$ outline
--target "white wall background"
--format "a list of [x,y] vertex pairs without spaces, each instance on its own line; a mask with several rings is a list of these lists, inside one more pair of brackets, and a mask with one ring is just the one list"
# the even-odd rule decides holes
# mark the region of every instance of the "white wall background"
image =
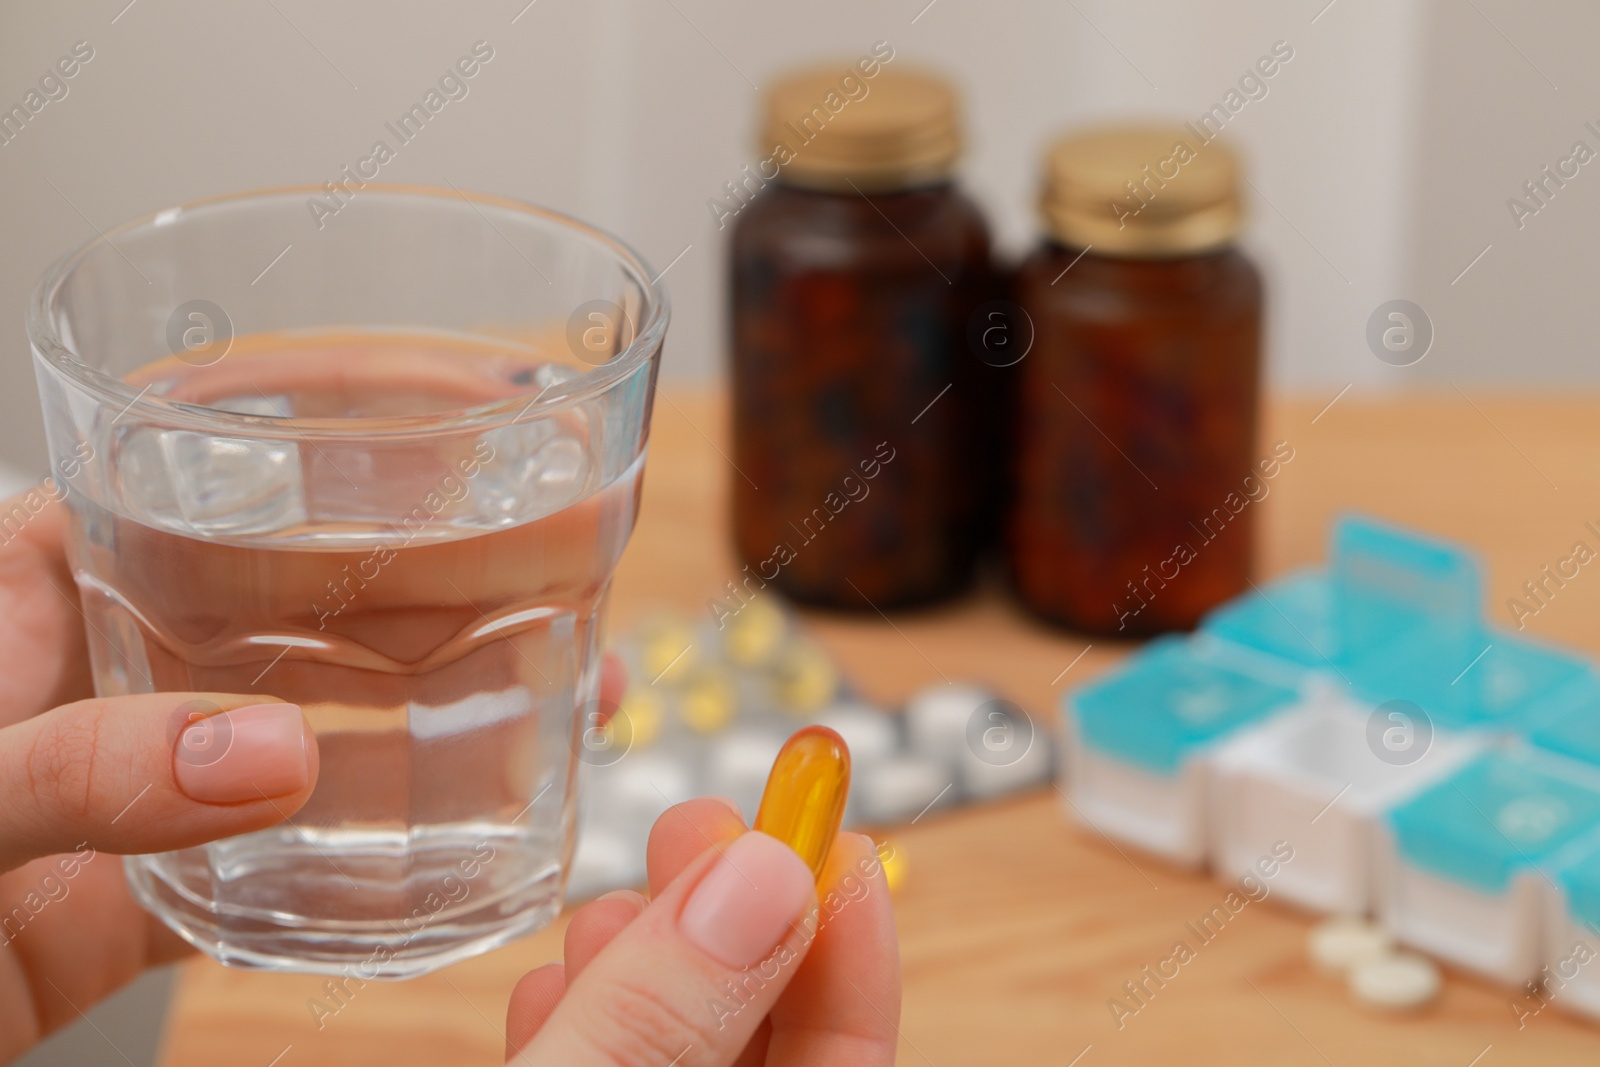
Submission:
[[[0,109],[10,108],[76,40],[91,43],[96,56],[0,156],[0,463],[41,470],[45,461],[22,320],[25,296],[48,262],[103,228],[173,203],[243,188],[326,180],[360,155],[479,38],[494,46],[495,59],[383,172],[387,180],[455,185],[525,198],[589,218],[624,236],[660,267],[682,254],[667,277],[677,307],[665,364],[668,377],[703,380],[720,373],[722,242],[705,202],[748,160],[759,89],[786,66],[820,57],[851,58],[886,39],[902,61],[942,66],[965,87],[971,148],[964,181],[987,206],[1004,250],[1016,255],[1033,240],[1036,160],[1054,131],[1086,121],[1133,116],[1198,118],[1280,39],[1296,54],[1225,133],[1250,163],[1252,220],[1247,238],[1271,284],[1270,381],[1275,388],[1330,396],[1348,384],[1371,390],[1469,380],[1546,386],[1600,381],[1590,325],[1600,230],[1600,162],[1585,168],[1519,231],[1504,202],[1581,137],[1600,150],[1584,121],[1600,119],[1600,9],[1577,0],[1143,0],[812,0],[806,3],[714,0],[340,0],[338,4],[299,0],[18,0],[0,9]],[[1415,367],[1395,370],[1373,358],[1363,336],[1374,306],[1398,296],[1421,302],[1436,324],[1434,351]],[[113,1013],[100,1018],[121,1047],[143,1052],[150,1038],[122,1031]],[[32,1063],[84,1061],[68,1040]]]
[[[1413,288],[1438,325],[1442,360],[1429,370],[1437,377],[1483,378],[1545,386],[1600,380],[1594,321],[1595,281],[1600,271],[1600,159],[1587,165],[1519,230],[1506,203],[1529,181],[1570,153],[1577,139],[1600,152],[1600,136],[1583,128],[1591,120],[1600,131],[1600,69],[1593,61],[1593,47],[1600,42],[1600,8],[1591,3],[1524,5],[1476,0],[1477,7],[1440,0],[1430,14],[1430,75],[1425,82],[1414,201]],[[1484,257],[1458,282],[1452,280],[1481,252]]]
[[[113,224],[172,203],[241,188],[325,180],[359,155],[477,39],[492,44],[496,57],[384,172],[385,179],[455,185],[527,198],[590,218],[628,238],[659,266],[684,253],[667,277],[677,306],[665,370],[673,378],[706,378],[720,371],[722,242],[705,202],[748,160],[759,88],[793,62],[856,55],[887,39],[899,58],[946,68],[965,88],[971,147],[964,180],[988,207],[1003,248],[1017,254],[1033,239],[1037,153],[1053,132],[1084,121],[1130,116],[1199,117],[1278,39],[1293,46],[1294,57],[1230,123],[1226,135],[1250,162],[1252,220],[1247,239],[1271,280],[1270,375],[1275,388],[1318,392],[1456,377],[1549,383],[1594,380],[1584,284],[1592,274],[1600,178],[1585,171],[1519,233],[1503,201],[1568,147],[1600,109],[1589,51],[1600,29],[1600,12],[1575,0],[1526,7],[1507,0],[1149,0],[990,0],[820,0],[804,4],[696,0],[476,0],[459,3],[281,0],[94,0],[10,5],[0,13],[0,105],[10,107],[77,39],[90,41],[96,56],[0,155],[0,461],[36,468],[44,462],[21,314],[31,283],[55,256]],[[1372,308],[1391,297],[1414,298],[1433,313],[1439,341],[1426,361],[1400,372],[1380,364],[1366,349],[1362,329]],[[1491,251],[1453,286],[1455,275],[1489,245]]]

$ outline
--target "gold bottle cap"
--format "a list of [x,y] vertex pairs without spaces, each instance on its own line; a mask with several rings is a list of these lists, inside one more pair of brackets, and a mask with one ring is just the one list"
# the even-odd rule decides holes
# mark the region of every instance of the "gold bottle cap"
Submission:
[[1155,258],[1193,254],[1230,244],[1242,225],[1239,166],[1233,154],[1217,141],[1204,142],[1185,126],[1107,127],[1069,135],[1056,142],[1046,153],[1041,208],[1047,230],[1062,243],[1112,256]]
[[961,149],[957,95],[943,78],[925,71],[882,68],[870,79],[848,61],[810,69],[787,76],[767,93],[760,152],[778,164],[784,181],[809,188],[837,191],[885,191],[935,183],[950,176]]

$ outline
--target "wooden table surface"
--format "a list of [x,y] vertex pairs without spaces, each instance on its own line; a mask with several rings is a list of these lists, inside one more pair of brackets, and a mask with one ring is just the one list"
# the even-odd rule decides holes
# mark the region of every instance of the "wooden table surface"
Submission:
[[[1186,925],[1222,901],[1224,884],[1113,845],[1063,818],[1058,795],[1047,789],[1015,800],[925,819],[893,836],[908,861],[909,879],[897,902],[905,975],[900,1063],[929,1065],[1334,1064],[1499,1067],[1600,1061],[1600,1028],[1549,1009],[1518,1024],[1512,1006],[1538,1007],[1535,1001],[1451,971],[1438,1004],[1420,1017],[1380,1018],[1356,1008],[1340,984],[1312,971],[1303,952],[1309,919],[1272,900],[1250,906],[1119,1029],[1107,1002],[1146,965],[1167,957]],[[1600,398],[1507,397],[1483,388],[1387,400],[1323,397],[1274,404],[1262,448],[1286,440],[1295,451],[1261,503],[1260,577],[1323,559],[1329,521],[1353,507],[1471,544],[1484,556],[1491,619],[1512,623],[1507,600],[1543,567],[1567,556],[1600,514]],[[184,965],[168,1023],[164,1067],[337,1067],[500,1064],[506,997],[522,972],[559,956],[562,922],[538,935],[429,977],[399,984],[369,983],[319,1029],[308,1006],[322,979],[230,971],[201,958]],[[1031,623],[990,588],[945,609],[894,617],[807,617],[867,695],[893,705],[919,687],[946,679],[988,681],[1039,717],[1051,718],[1058,694],[1106,669],[1127,648],[1099,641],[1067,672],[1087,641]],[[657,405],[641,520],[615,582],[613,626],[658,609],[697,611],[737,572],[726,538],[724,416],[715,396],[663,392]],[[1600,568],[1584,570],[1527,622],[1526,633],[1600,654]]]

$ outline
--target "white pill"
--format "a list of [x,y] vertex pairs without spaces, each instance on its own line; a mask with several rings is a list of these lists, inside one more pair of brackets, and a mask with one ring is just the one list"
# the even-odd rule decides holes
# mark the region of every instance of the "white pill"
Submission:
[[969,685],[939,684],[925,688],[912,698],[905,710],[906,723],[912,749],[925,756],[945,762],[953,767],[967,747],[968,732],[980,708],[997,698],[993,692],[981,687]]
[[1349,980],[1351,991],[1359,1001],[1377,1008],[1395,1011],[1418,1008],[1432,1001],[1440,989],[1441,979],[1437,966],[1424,957],[1406,953],[1388,955],[1361,963],[1350,972]]
[[1332,974],[1343,974],[1360,964],[1389,955],[1392,947],[1392,937],[1377,924],[1361,918],[1345,916],[1326,920],[1311,929],[1308,939],[1308,949],[1313,964],[1321,971]]
[[950,803],[953,783],[945,767],[941,762],[914,755],[906,755],[891,758],[864,769],[853,785],[853,790],[860,802],[860,816],[868,822],[889,823],[913,819],[936,802]]
[[586,785],[592,781],[591,796],[594,817],[647,834],[652,823],[671,806],[691,798],[695,793],[692,769],[684,754],[668,746],[656,746],[649,750],[625,752],[612,764],[606,766],[594,765],[585,776]]
[[845,742],[851,756],[853,768],[859,768],[887,759],[895,753],[899,746],[898,732],[894,721],[889,714],[865,704],[837,704],[816,720],[819,724],[835,730]]
[[1020,730],[1004,745],[986,746],[980,741],[978,748],[963,748],[960,757],[960,781],[965,795],[974,798],[994,798],[1042,783],[1049,779],[1052,767],[1050,738],[1034,732],[1024,737]]

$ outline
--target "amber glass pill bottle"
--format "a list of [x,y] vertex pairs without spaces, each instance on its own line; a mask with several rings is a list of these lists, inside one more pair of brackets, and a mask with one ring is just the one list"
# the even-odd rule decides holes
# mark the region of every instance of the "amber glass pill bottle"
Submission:
[[732,513],[736,548],[748,568],[740,582],[751,590],[770,584],[801,603],[869,611],[933,601],[965,586],[997,512],[995,388],[1003,373],[971,354],[969,322],[991,295],[990,240],[984,220],[952,180],[961,145],[956,94],[942,78],[902,67],[886,45],[871,56],[796,73],[768,92],[756,163],[731,185],[718,220],[731,228]]
[[1014,584],[1026,606],[1048,619],[1086,631],[1126,637],[1193,627],[1205,611],[1246,589],[1258,510],[1273,456],[1256,456],[1263,293],[1258,271],[1233,245],[1241,223],[1238,165],[1226,147],[1178,127],[1105,129],[1063,138],[1047,154],[1041,204],[1047,237],[1019,270],[1016,299],[1033,324],[1034,346],[1019,366],[1008,542]]

